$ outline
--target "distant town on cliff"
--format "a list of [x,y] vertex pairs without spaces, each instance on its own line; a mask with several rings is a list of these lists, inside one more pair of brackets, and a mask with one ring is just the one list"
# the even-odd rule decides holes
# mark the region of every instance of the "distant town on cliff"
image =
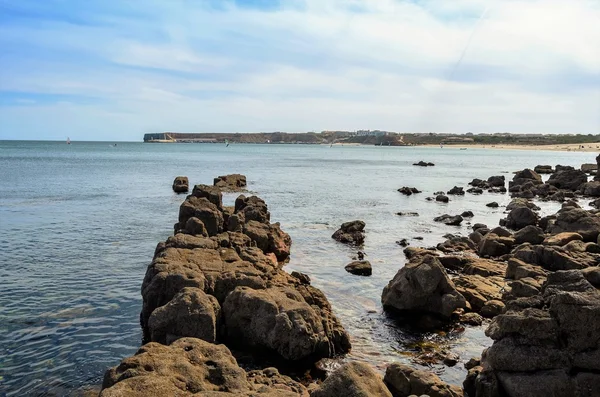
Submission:
[[494,145],[504,144],[525,145],[544,145],[596,143],[600,142],[600,134],[522,134],[500,133],[469,133],[463,134],[441,133],[404,133],[376,130],[359,130],[355,131],[330,131],[298,133],[276,132],[248,133],[182,133],[176,132],[148,133],[144,135],[144,142],[157,143],[213,143],[294,144],[336,144],[340,143],[393,146],[406,146],[435,144],[448,145],[473,144]]

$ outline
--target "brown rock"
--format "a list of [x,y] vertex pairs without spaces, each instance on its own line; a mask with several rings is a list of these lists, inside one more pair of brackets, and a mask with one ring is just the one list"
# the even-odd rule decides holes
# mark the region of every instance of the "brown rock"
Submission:
[[184,193],[189,191],[189,182],[187,177],[183,176],[179,176],[175,178],[175,179],[172,186],[174,192],[179,193]]
[[580,234],[572,232],[563,232],[558,234],[547,237],[543,242],[544,245],[559,246],[563,246],[572,241],[579,241],[584,240]]
[[339,229],[331,236],[334,240],[344,243],[358,246],[363,244],[365,236],[364,234],[365,222],[358,220],[355,221],[347,222],[341,225],[340,229]]
[[362,261],[355,261],[345,266],[345,270],[350,273],[355,275],[364,276],[370,276],[372,273],[372,269],[371,265],[369,261],[364,260]]
[[239,174],[232,174],[221,176],[214,178],[213,185],[227,191],[244,191],[247,185],[246,176]]
[[[462,397],[463,393],[460,387],[450,385],[440,380],[438,376],[430,372],[424,371],[416,370],[406,365],[394,363],[389,365],[386,370],[384,381],[394,397],[399,397],[413,395],[427,395],[433,397]],[[339,394],[341,396],[346,394]]]
[[375,396],[388,397],[392,397],[392,395],[379,375],[367,364],[358,362],[351,362],[344,365],[327,378],[320,387],[311,393],[311,397],[338,397],[342,396],[363,397],[371,397]]

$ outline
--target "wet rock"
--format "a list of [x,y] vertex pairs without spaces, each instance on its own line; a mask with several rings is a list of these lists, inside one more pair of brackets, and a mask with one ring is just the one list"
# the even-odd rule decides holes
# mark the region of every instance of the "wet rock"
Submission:
[[477,231],[479,229],[486,229],[489,227],[486,225],[481,223],[477,223],[472,226],[473,231]]
[[367,397],[375,396],[388,397],[393,397],[381,378],[368,364],[357,362],[351,362],[344,365],[334,372],[322,383],[320,387],[311,393],[311,397],[335,397],[344,396]]
[[412,314],[433,314],[444,320],[448,320],[453,312],[459,308],[464,308],[466,304],[464,297],[457,291],[452,282],[448,277],[442,265],[436,257],[428,255],[423,257],[417,257],[405,265],[388,284],[384,289],[382,295],[382,303],[385,310],[401,313]]
[[547,183],[548,184],[560,189],[564,189],[573,191],[578,190],[581,185],[587,182],[587,175],[583,171],[571,169],[564,170],[558,171],[551,175]]
[[480,310],[480,314],[484,317],[488,318],[492,318],[502,313],[505,307],[504,303],[500,300],[488,300],[483,306]]
[[402,247],[407,247],[409,244],[407,240],[408,239],[402,239],[397,241],[396,240],[396,244],[400,245]]
[[416,212],[398,212],[397,215],[400,216],[405,216],[416,217],[420,215]]
[[459,226],[462,222],[463,221],[463,217],[459,215],[453,216],[446,214],[445,214],[432,219],[436,222],[441,222],[447,225],[455,226]]
[[543,184],[541,176],[534,171],[530,169],[525,169],[514,174],[513,180],[509,184],[509,190],[515,187],[518,187],[530,183],[534,185]]
[[474,217],[474,215],[472,211],[465,211],[460,215],[464,218],[469,218]]
[[554,171],[551,165],[537,165],[534,169],[535,172],[539,174],[552,174]]
[[399,192],[405,195],[409,196],[413,194],[417,194],[422,192],[413,187],[403,187],[397,190]]
[[480,244],[483,239],[483,235],[477,231],[470,234],[469,235],[469,239],[473,241],[477,246]]
[[481,359],[480,357],[474,358],[476,357],[473,357],[469,359],[469,361],[464,364],[465,369],[469,370],[473,368],[481,365]]
[[442,194],[436,196],[435,200],[438,202],[448,203],[450,201],[448,197]]
[[[228,294],[222,306],[222,310],[228,340],[247,347],[261,348],[276,352],[285,359],[294,361],[310,357],[320,358],[332,356],[336,353],[346,352],[350,346],[348,336],[339,323],[329,323],[325,322],[318,308],[309,304],[298,290],[288,287],[273,287],[261,290],[252,289],[247,287],[238,287]],[[301,286],[307,291],[319,291],[309,286]]]
[[485,205],[488,207],[493,208],[498,208],[499,206],[500,205],[496,202],[492,202]]
[[476,195],[483,194],[483,189],[479,188],[468,188],[466,192],[473,194],[478,194]]
[[459,320],[461,323],[469,325],[478,326],[482,325],[483,321],[483,317],[477,313],[469,312],[460,315]]
[[435,166],[435,164],[430,162],[419,161],[420,162],[416,163],[412,164],[415,166],[420,166],[424,167]]
[[192,337],[215,343],[220,330],[221,316],[221,309],[217,299],[198,288],[184,288],[167,304],[154,310],[149,318],[148,325],[151,341],[166,344],[183,337]]
[[449,195],[464,195],[465,193],[463,188],[461,187],[454,186],[454,187],[446,193]]
[[394,397],[400,397],[412,395],[428,395],[434,397],[463,397],[463,392],[459,387],[450,385],[444,382],[436,375],[432,373],[424,371],[416,370],[406,365],[394,363],[387,367],[384,381]]
[[235,192],[239,191],[243,191],[247,186],[246,176],[239,174],[231,174],[214,178],[213,185],[222,189],[222,190]]
[[539,219],[538,215],[532,210],[526,207],[519,207],[510,211],[506,220],[505,226],[512,229],[518,230],[524,227],[531,225],[536,225]]
[[406,258],[410,260],[414,258],[423,257],[429,255],[438,256],[439,252],[434,251],[436,250],[431,250],[420,247],[408,247],[403,250],[404,255],[405,254]]
[[345,266],[345,270],[350,273],[355,275],[364,276],[370,276],[372,273],[372,268],[370,262],[365,260],[355,261]]
[[496,227],[491,230],[489,232],[497,235],[501,237],[512,237],[512,233],[508,230],[502,227]]
[[364,243],[365,234],[364,232],[365,224],[363,221],[357,220],[344,223],[341,226],[332,236],[334,240],[344,243],[358,246]]
[[581,171],[582,171],[589,174],[590,173],[593,171],[597,171],[598,169],[598,165],[595,163],[585,163],[580,166]]
[[536,245],[536,244],[540,244],[544,241],[545,237],[543,230],[539,227],[532,225],[530,225],[525,227],[514,233],[513,238],[515,239],[515,243],[518,244],[528,243]]
[[493,187],[504,187],[506,182],[505,180],[505,176],[501,175],[502,176],[492,176],[488,178],[487,182],[488,186]]
[[514,244],[514,239],[510,237],[501,237],[494,233],[491,232],[485,235],[479,246],[479,255],[485,257],[498,257],[510,253],[512,248]]
[[544,245],[557,246],[563,246],[567,244],[572,241],[582,241],[583,237],[580,234],[571,232],[558,233],[558,234],[547,237],[543,242]]
[[173,191],[177,193],[185,193],[189,191],[189,181],[187,177],[183,176],[179,176],[175,178],[175,179],[172,186]]

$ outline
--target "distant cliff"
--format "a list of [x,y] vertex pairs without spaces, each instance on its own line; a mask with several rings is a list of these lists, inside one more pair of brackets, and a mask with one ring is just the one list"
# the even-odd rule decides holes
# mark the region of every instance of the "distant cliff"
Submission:
[[313,144],[326,143],[328,138],[316,133],[285,133],[281,132],[265,133],[173,133],[168,132],[164,133],[144,134],[144,142],[185,142],[208,143],[223,143],[226,141],[233,143],[290,143]]

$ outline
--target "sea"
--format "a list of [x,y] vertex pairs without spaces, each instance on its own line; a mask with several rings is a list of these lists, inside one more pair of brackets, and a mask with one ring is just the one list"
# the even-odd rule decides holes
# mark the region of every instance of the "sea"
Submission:
[[[249,192],[266,200],[272,217],[293,239],[291,261],[284,269],[309,274],[313,285],[323,290],[352,339],[353,349],[348,358],[366,361],[382,371],[390,361],[411,362],[411,352],[418,351],[423,341],[440,344],[461,357],[456,367],[432,366],[433,370],[450,383],[461,384],[466,372],[462,365],[492,343],[484,334],[485,327],[471,327],[451,333],[416,334],[383,313],[380,300],[382,290],[406,261],[398,240],[405,239],[413,246],[432,246],[444,240],[446,233],[469,235],[471,222],[497,226],[511,197],[506,194],[452,196],[448,204],[425,200],[436,192],[467,185],[472,179],[504,174],[510,180],[514,171],[541,164],[578,166],[595,162],[595,153],[419,147],[269,144],[164,144],[113,142],[71,142],[0,141],[0,396],[39,396],[92,395],[98,392],[105,371],[139,349],[142,337],[139,322],[142,280],[157,243],[172,234],[179,207],[186,196],[173,193],[171,186],[176,175],[188,176],[191,184],[211,184],[215,176],[239,172],[247,176]],[[371,277],[354,276],[343,270],[358,251],[335,241],[330,236],[343,222],[359,219],[367,222],[364,250],[374,269]],[[476,216],[457,227],[432,222],[434,217],[444,214],[459,214],[469,209]],[[407,197],[396,191],[403,186],[415,187],[423,192]],[[542,213],[554,213],[559,207],[559,203],[540,203]],[[435,167],[418,167],[411,165],[421,160],[435,163]],[[225,194],[224,202],[232,206],[237,194]],[[417,212],[419,216],[397,216],[397,212]],[[487,208],[486,203],[497,201],[501,208]]]

